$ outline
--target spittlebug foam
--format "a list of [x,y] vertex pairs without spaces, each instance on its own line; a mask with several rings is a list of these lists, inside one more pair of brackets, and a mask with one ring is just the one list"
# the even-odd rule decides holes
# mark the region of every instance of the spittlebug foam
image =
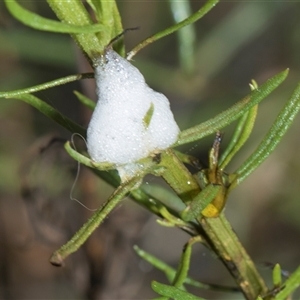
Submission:
[[102,56],[100,56],[95,68],[95,75],[97,90],[98,101],[87,130],[87,146],[90,157],[96,162],[106,162],[115,164],[121,178],[122,182],[132,177],[138,172],[139,168],[137,161],[152,154],[168,148],[176,142],[179,132],[179,128],[170,109],[169,101],[164,95],[153,90],[147,85],[143,76],[136,67],[135,67],[127,60],[118,55],[114,50],[108,48]]

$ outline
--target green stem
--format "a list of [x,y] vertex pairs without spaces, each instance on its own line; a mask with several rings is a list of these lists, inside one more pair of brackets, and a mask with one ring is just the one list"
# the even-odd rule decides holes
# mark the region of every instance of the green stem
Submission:
[[[63,0],[46,0],[59,19],[63,22],[68,24],[85,26],[83,25],[92,25],[93,21],[86,10],[82,2],[78,0],[67,1]],[[87,56],[90,61],[91,65],[93,65],[93,63],[99,56],[103,51],[109,40],[99,39],[95,33],[87,33],[85,34],[72,34],[72,37],[77,43],[82,50]]]
[[[267,291],[267,289],[264,283],[250,258],[235,234],[225,217],[221,215],[221,216],[214,218],[207,218],[199,217],[198,221],[204,231],[208,243],[223,262],[232,275],[247,299],[255,300],[257,296]],[[176,157],[172,159],[173,152],[168,151],[167,161],[171,164],[166,164],[166,166],[171,166],[171,168],[167,167],[162,176],[184,201],[188,203],[191,196],[198,192],[195,188],[198,185],[196,179],[187,171],[183,172],[182,163]],[[166,158],[162,155],[162,159]]]
[[192,177],[190,173],[186,167],[182,164],[180,160],[170,148],[161,154],[161,166],[165,167],[168,170],[165,172],[163,172],[162,176],[166,182],[170,185],[185,204],[192,202],[192,201],[200,191],[200,187],[194,177]]
[[215,253],[220,257],[227,268],[234,278],[236,282],[247,299],[256,299],[258,295],[263,294],[267,292],[267,288],[263,280],[259,274],[253,262],[240,242],[238,238],[232,229],[230,224],[223,214],[218,217],[216,218],[203,218],[199,220],[204,230],[208,236],[210,244]]

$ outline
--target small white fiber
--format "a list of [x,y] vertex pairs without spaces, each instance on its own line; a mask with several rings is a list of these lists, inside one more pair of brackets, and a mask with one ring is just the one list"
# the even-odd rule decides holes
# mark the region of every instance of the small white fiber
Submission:
[[[104,55],[99,58],[98,65],[95,69],[95,76],[97,88],[98,101],[87,130],[87,146],[90,157],[96,162],[108,162],[116,165],[122,180],[134,176],[138,169],[134,162],[167,148],[176,142],[179,133],[179,129],[171,112],[168,99],[162,94],[155,91],[146,84],[143,76],[138,69],[111,49],[107,49]],[[146,122],[147,116],[150,121]]]

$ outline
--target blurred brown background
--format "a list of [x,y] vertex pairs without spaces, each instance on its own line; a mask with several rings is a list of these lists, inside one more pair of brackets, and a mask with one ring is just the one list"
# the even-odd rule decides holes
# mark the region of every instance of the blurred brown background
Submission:
[[[71,137],[69,133],[27,105],[16,100],[0,99],[0,299],[148,299],[155,296],[150,287],[151,280],[165,281],[164,276],[137,257],[131,246],[136,244],[176,267],[183,245],[189,237],[179,230],[162,227],[155,222],[156,218],[128,199],[110,216],[82,249],[67,259],[65,268],[54,268],[48,261],[50,255],[78,229],[92,212],[70,199],[70,191],[75,177],[77,164],[68,157],[63,148],[63,142]],[[300,3],[267,1],[261,2],[238,1],[232,2],[221,1],[208,15],[195,24],[194,54],[183,53],[183,61],[179,54],[178,35],[173,34],[147,47],[135,57],[133,63],[138,66],[151,87],[168,95],[177,121],[182,130],[206,120],[233,104],[249,92],[248,84],[253,77],[259,84],[285,68],[290,67],[290,74],[285,83],[260,106],[257,123],[250,140],[228,168],[229,172],[234,170],[256,147],[300,79]],[[300,158],[299,117],[280,145],[268,160],[233,193],[226,208],[227,216],[264,277],[270,282],[271,272],[265,263],[280,263],[284,270],[291,272],[300,264]],[[0,91],[18,89],[45,82],[74,73],[90,71],[89,67],[69,36],[36,31],[24,26],[10,16],[4,5],[0,1]],[[125,39],[127,51],[148,36],[173,24],[172,14],[169,1],[118,1],[124,28],[140,26],[140,30],[128,33]],[[71,91],[77,89],[95,99],[93,79],[70,84],[37,93],[41,98],[84,126],[88,124],[90,112],[79,103]],[[224,267],[203,246],[195,245],[190,275],[203,282],[233,285],[232,281]],[[82,167],[74,196],[90,208],[98,208],[113,190]],[[188,145],[181,150],[196,156],[205,162],[213,137],[208,137],[198,143]],[[55,17],[44,1],[19,1],[27,8],[49,18]],[[190,289],[197,295],[213,299],[244,299],[240,294],[227,294]],[[225,129],[224,148],[230,137],[234,126]],[[204,1],[191,1],[193,12],[202,5]],[[186,58],[193,62],[189,73],[184,71]],[[147,186],[158,182],[149,177]]]

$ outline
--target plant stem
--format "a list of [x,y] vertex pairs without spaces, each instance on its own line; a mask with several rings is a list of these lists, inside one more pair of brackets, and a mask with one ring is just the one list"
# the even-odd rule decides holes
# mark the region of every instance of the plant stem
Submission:
[[183,165],[179,159],[171,149],[168,149],[161,154],[161,161],[160,165],[166,168],[168,170],[161,175],[167,183],[171,186],[176,193],[187,206],[199,193],[201,191],[199,186],[195,179],[191,175],[187,168]]
[[[78,25],[92,25],[93,21],[86,10],[82,2],[77,0],[72,1],[52,0],[47,0],[48,3],[57,16],[61,21],[69,24]],[[103,50],[105,46],[102,41],[100,41],[95,33],[89,33],[85,34],[72,34],[72,37],[80,47],[87,56],[91,63],[96,59]]]
[[267,288],[263,280],[257,270],[253,262],[240,242],[238,238],[232,229],[229,223],[222,213],[219,217],[213,218],[199,218],[199,223],[201,223],[203,229],[208,237],[208,241],[215,253],[217,253],[220,258],[234,278],[236,282],[247,299],[252,300],[258,298],[256,297],[267,292]]
[[[224,215],[221,214],[219,217],[213,218],[204,218],[201,214],[197,219],[202,228],[198,230],[204,233],[204,238],[206,238],[207,242],[222,261],[234,278],[236,282],[247,299],[252,300],[256,299],[261,294],[267,293],[267,289],[254,264],[240,242]],[[196,180],[192,175],[182,164],[176,157],[170,158],[176,155],[169,149],[162,158],[167,160],[166,167],[171,166],[162,176],[182,199],[188,204],[191,196],[197,191],[196,187],[198,186],[198,192],[200,188]],[[162,166],[166,163],[162,161]]]

